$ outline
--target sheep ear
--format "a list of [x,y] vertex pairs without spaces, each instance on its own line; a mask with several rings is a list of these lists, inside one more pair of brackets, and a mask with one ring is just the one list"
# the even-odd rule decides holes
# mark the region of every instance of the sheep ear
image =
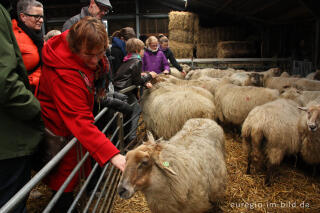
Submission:
[[307,111],[309,109],[306,107],[299,107],[297,108],[303,111]]
[[149,131],[147,131],[147,137],[148,141],[153,142],[151,143],[155,143],[155,140],[151,132]]

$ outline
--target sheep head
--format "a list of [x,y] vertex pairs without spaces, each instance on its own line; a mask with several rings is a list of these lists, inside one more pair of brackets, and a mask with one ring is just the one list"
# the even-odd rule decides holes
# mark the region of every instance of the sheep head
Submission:
[[140,191],[148,187],[150,183],[150,175],[152,168],[154,164],[154,160],[152,156],[155,152],[159,151],[159,147],[153,137],[151,133],[148,133],[148,141],[144,143],[135,149],[130,151],[126,155],[126,166],[119,183],[118,188],[118,192],[120,196],[125,199],[128,199],[132,197],[136,191]]
[[263,84],[263,80],[264,76],[263,74],[255,73],[250,73],[249,76],[251,83],[251,85],[256,86],[262,86]]
[[320,122],[320,105],[312,105],[314,106],[306,107],[298,107],[299,109],[307,112],[307,122],[308,130],[314,132],[319,128]]

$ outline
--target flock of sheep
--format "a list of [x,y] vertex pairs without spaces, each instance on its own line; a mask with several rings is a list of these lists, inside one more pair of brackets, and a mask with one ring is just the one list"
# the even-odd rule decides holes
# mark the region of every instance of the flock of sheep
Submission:
[[118,190],[121,197],[130,198],[135,192],[140,190],[144,193],[150,209],[153,213],[204,212],[209,210],[224,197],[227,175],[225,159],[224,136],[223,128],[231,126],[241,131],[243,149],[248,158],[247,174],[253,169],[266,168],[265,184],[272,184],[275,169],[287,155],[300,155],[305,162],[312,165],[320,164],[320,98],[320,71],[313,73],[304,78],[293,77],[277,68],[273,68],[263,72],[251,72],[231,69],[223,70],[207,68],[189,71],[185,77],[173,69],[171,75],[159,76],[153,87],[144,92],[141,103],[142,107],[142,116],[149,131],[147,142],[127,153],[127,165],[119,183]]

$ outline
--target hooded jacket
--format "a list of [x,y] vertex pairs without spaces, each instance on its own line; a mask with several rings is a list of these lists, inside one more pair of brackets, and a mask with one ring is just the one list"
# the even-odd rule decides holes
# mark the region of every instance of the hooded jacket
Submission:
[[[75,136],[95,160],[102,166],[115,155],[120,152],[111,142],[94,124],[94,118],[93,113],[95,82],[94,83],[95,72],[87,67],[78,56],[70,51],[66,38],[69,31],[66,31],[60,35],[56,36],[49,40],[43,48],[42,54],[43,58],[43,64],[42,75],[40,80],[39,91],[37,96],[40,102],[42,110],[42,116],[45,122],[45,126],[55,134],[61,136]],[[70,151],[64,158],[56,172],[49,180],[49,184],[50,188],[57,190],[77,162],[75,149]],[[73,182],[69,185],[65,191],[72,191],[77,181],[75,177]],[[79,71],[84,74],[83,78]]]
[[148,49],[146,49],[144,54],[143,61],[143,71],[153,71],[157,73],[158,74],[166,70],[170,71],[170,69],[168,61],[166,57],[162,51],[158,49],[157,51],[153,52]]
[[10,18],[5,8],[0,3],[0,41],[1,45],[0,50],[0,119],[0,133],[1,137],[0,148],[0,160],[27,156],[32,154],[42,138],[42,132],[40,128],[41,125],[40,120],[34,120],[40,112],[40,104],[30,90],[27,74],[18,45],[13,32]]

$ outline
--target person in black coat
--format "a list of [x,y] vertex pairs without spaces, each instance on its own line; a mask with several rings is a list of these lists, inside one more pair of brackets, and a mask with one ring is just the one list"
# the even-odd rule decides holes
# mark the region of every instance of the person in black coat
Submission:
[[136,37],[136,35],[134,29],[130,27],[126,27],[121,29],[120,30],[113,33],[112,38],[111,56],[112,60],[111,60],[113,76],[115,76],[115,74],[119,68],[122,63],[124,58],[127,54],[126,49],[126,42],[128,39]]
[[177,68],[179,71],[185,74],[185,71],[184,73],[183,69],[176,60],[173,53],[169,47],[168,42],[169,44],[169,41],[167,37],[163,35],[159,36],[159,41],[160,45],[159,49],[164,53],[167,59],[169,59],[169,60],[173,67]]
[[[142,62],[141,58],[144,54],[144,43],[140,40],[136,38],[132,38],[127,41],[126,45],[126,49],[128,53],[124,58],[123,62],[116,73],[114,77],[114,86],[116,91],[119,91],[133,85],[140,86],[145,86],[149,88],[153,86],[149,81],[158,75],[154,72],[149,72],[142,75]],[[136,91],[132,90],[124,94],[128,95],[128,103],[133,104],[133,113],[130,115],[126,115],[125,120],[129,120],[131,117],[135,116],[133,120],[129,123],[129,128],[125,128],[125,135],[128,135],[125,142],[129,143],[136,138],[136,131],[138,126],[139,114],[141,113],[141,109],[139,104],[137,101],[137,96]]]

